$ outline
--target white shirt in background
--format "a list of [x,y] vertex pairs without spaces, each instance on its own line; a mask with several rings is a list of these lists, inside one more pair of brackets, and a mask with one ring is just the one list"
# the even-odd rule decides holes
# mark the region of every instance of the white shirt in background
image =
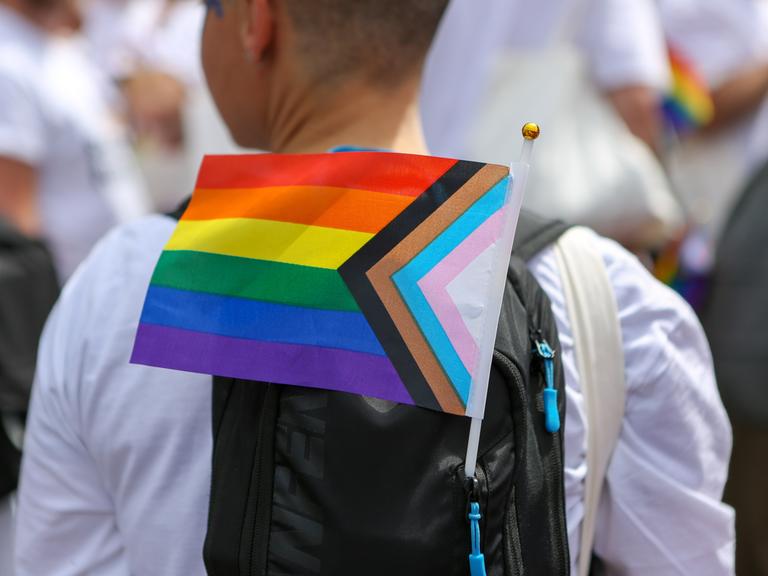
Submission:
[[427,61],[422,98],[422,108],[428,145],[435,154],[456,157],[466,157],[470,130],[478,114],[478,108],[483,105],[497,59],[508,52],[543,51],[555,45],[572,45],[583,53],[595,82],[600,88],[608,90],[630,85],[644,85],[664,91],[670,81],[665,41],[654,0],[508,0],[451,0]]
[[182,150],[168,150],[157,147],[139,148],[141,167],[155,206],[158,211],[167,211],[175,208],[179,201],[192,192],[198,168],[205,154],[224,154],[242,152],[233,142],[217,111],[204,83],[200,58],[202,29],[206,13],[204,3],[194,0],[177,0],[169,4],[168,0],[91,0],[86,11],[85,33],[94,55],[102,70],[113,79],[123,79],[131,76],[138,68],[143,67],[168,74],[184,84],[186,91],[183,113],[184,144]]
[[[154,216],[110,233],[73,277],[50,319],[42,341],[26,439],[20,494],[17,540],[17,576],[73,576],[82,574],[118,576],[204,576],[202,549],[206,529],[212,444],[211,377],[128,364],[151,272],[176,223],[168,217]],[[694,314],[678,296],[651,278],[639,262],[616,244],[596,237],[617,299],[625,353],[627,398],[625,422],[607,477],[594,548],[612,568],[609,573],[630,576],[725,576],[733,574],[734,532],[732,510],[720,502],[731,448],[730,428],[716,388],[708,346]],[[583,510],[587,424],[573,349],[574,344],[553,251],[547,250],[529,265],[550,298],[559,329],[566,382],[565,485],[570,550],[577,551]]]
[[203,3],[192,0],[176,0],[169,6],[168,0],[92,0],[87,7],[85,21],[85,34],[101,68],[114,78],[124,78],[130,76],[138,66],[143,66],[169,74],[189,85],[199,85],[202,81],[200,62],[200,42],[205,10]]
[[61,278],[66,279],[86,256],[96,241],[114,225],[147,213],[148,204],[122,128],[107,106],[107,98],[97,73],[89,64],[75,40],[48,41],[38,30],[5,7],[0,6],[0,156],[17,160],[36,168],[39,179],[39,201],[43,234],[51,249]]

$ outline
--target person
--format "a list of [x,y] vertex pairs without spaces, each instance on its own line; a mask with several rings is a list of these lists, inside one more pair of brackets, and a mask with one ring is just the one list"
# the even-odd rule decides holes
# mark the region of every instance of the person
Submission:
[[720,239],[707,300],[702,312],[702,320],[711,341],[718,381],[724,402],[733,425],[734,445],[725,498],[737,511],[737,545],[736,564],[738,573],[759,576],[768,575],[768,557],[765,546],[768,522],[768,503],[764,489],[768,474],[763,456],[768,438],[768,401],[763,384],[768,370],[768,341],[760,335],[768,312],[768,301],[765,297],[768,286],[768,267],[763,259],[755,257],[755,248],[767,239],[762,219],[768,206],[768,161],[740,196]]
[[699,266],[706,270],[711,264],[711,256],[739,194],[768,159],[768,22],[768,4],[763,0],[742,0],[724,3],[713,0],[694,2],[687,0],[658,0],[664,30],[669,40],[694,66],[710,90],[714,107],[714,117],[711,123],[690,137],[683,137],[679,149],[673,149],[669,162],[673,178],[710,257]]
[[58,30],[78,25],[76,4],[70,0],[1,0],[0,5],[0,213],[28,235],[44,238],[53,253],[60,278],[66,280],[94,244],[112,225],[143,214],[147,208],[141,183],[134,170],[125,134],[106,104],[103,85],[74,40],[50,37]]
[[504,163],[514,150],[513,127],[533,119],[546,130],[538,148],[539,161],[532,167],[525,207],[572,223],[587,225],[638,253],[656,249],[674,235],[682,223],[681,210],[656,155],[661,149],[663,127],[660,103],[670,84],[670,70],[662,26],[654,0],[640,0],[629,4],[615,0],[560,0],[544,3],[504,0],[488,0],[480,11],[472,0],[453,0],[428,58],[422,98],[427,139],[433,153]]
[[[510,0],[488,0],[480,11],[472,0],[452,0],[428,58],[422,99],[427,142],[434,153],[456,156],[466,155],[472,125],[492,80],[493,65],[505,52],[512,51],[523,57],[563,42],[584,55],[591,79],[612,104],[634,134],[654,150],[659,146],[661,122],[657,102],[667,88],[670,80],[663,33],[654,0],[640,0],[629,5],[618,0],[560,0],[544,4]],[[457,84],[453,82],[455,70],[461,70],[463,81]]]
[[194,170],[205,153],[234,151],[234,146],[205,89],[199,57],[199,35],[206,9],[199,1],[183,0],[95,0],[85,8],[83,32],[97,65],[120,89],[117,105],[124,110],[129,122],[146,184],[156,210],[167,211],[175,207],[194,182]]
[[[171,217],[153,216],[114,231],[104,239],[69,283],[48,323],[43,340],[26,441],[20,491],[16,562],[19,575],[122,574],[202,575],[212,451],[211,377],[129,364],[133,340],[153,268],[176,223]],[[426,154],[419,117],[418,98],[423,61],[446,0],[245,0],[217,4],[212,0],[204,31],[202,58],[210,90],[237,143],[284,153],[324,152],[341,145]],[[627,412],[602,497],[595,550],[610,572],[632,575],[692,574],[714,576],[733,574],[733,513],[721,500],[730,448],[730,429],[715,385],[707,343],[692,311],[673,293],[655,281],[634,258],[613,242],[594,236],[594,245],[602,254],[618,303],[627,378]],[[566,378],[565,486],[569,547],[577,551],[584,510],[585,446],[588,426],[557,262],[553,250],[544,250],[529,267],[551,299],[560,334]]]

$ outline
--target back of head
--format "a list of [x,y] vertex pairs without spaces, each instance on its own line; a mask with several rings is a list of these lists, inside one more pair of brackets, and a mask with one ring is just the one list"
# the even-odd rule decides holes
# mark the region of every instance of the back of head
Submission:
[[419,69],[425,57],[449,0],[284,0],[287,11],[299,37],[298,44],[310,71],[315,77],[330,80],[361,73],[367,81],[384,85],[395,84]]
[[[417,97],[422,65],[449,0],[208,0],[210,9],[203,37],[203,65],[211,93],[235,141],[242,146],[273,150],[287,150],[286,140],[301,141],[298,131],[315,132],[316,139],[323,131],[327,137],[348,119],[376,109],[378,119],[384,124],[395,124],[399,119],[383,119],[384,106],[394,107],[399,102],[406,104]],[[354,106],[364,107],[366,102],[369,110],[350,112]],[[309,124],[319,119],[323,125],[308,129]],[[378,98],[378,102],[371,104],[372,94]]]

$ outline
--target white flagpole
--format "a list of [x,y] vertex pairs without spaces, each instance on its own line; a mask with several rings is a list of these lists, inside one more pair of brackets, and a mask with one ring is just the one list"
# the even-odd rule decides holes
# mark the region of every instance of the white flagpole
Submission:
[[[511,203],[515,204],[514,209],[509,211],[510,217],[516,217],[524,197],[531,165],[534,143],[540,134],[539,126],[530,122],[523,126],[522,132],[524,140],[520,160],[511,164],[510,173],[512,177]],[[475,478],[476,468],[483,418],[472,418],[465,462],[465,473],[467,478]],[[502,242],[502,251],[511,257],[512,246],[514,239],[514,229],[505,242]],[[504,269],[504,279],[509,262]]]

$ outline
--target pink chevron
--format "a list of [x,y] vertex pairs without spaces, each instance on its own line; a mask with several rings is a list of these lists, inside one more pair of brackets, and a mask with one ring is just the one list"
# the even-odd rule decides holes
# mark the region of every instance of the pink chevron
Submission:
[[467,370],[473,376],[479,353],[477,344],[446,287],[475,259],[499,239],[504,222],[504,207],[492,215],[417,283],[433,310]]

